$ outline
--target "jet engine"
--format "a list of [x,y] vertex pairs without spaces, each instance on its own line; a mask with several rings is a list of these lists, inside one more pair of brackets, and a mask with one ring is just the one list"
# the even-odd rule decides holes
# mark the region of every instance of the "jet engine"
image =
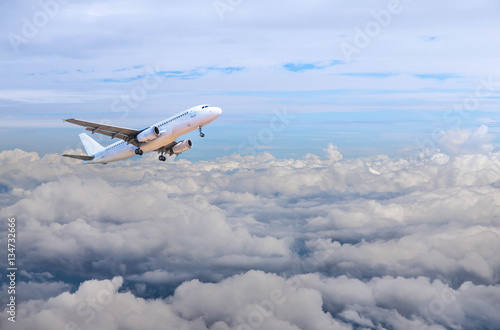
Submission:
[[160,131],[158,127],[156,126],[152,126],[138,134],[136,138],[136,141],[139,142],[147,142],[153,140],[159,136],[160,135]]
[[191,148],[192,147],[192,143],[191,140],[187,139],[188,140],[184,140],[178,143],[174,146],[172,148],[172,152],[175,154],[179,154]]

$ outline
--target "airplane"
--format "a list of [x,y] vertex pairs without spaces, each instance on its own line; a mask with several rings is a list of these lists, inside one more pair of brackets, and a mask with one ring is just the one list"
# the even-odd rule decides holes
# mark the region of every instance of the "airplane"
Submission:
[[163,161],[167,160],[164,154],[173,155],[178,155],[192,147],[192,142],[188,139],[177,142],[176,139],[180,136],[192,131],[198,128],[201,137],[206,136],[202,131],[202,127],[208,124],[220,116],[222,112],[221,108],[206,104],[196,106],[175,115],[144,129],[140,130],[84,121],[75,119],[64,119],[63,121],[82,126],[93,133],[98,133],[123,140],[105,147],[100,144],[88,135],[84,133],[79,134],[79,136],[87,154],[88,155],[81,155],[63,154],[63,156],[81,160],[83,164],[103,164],[128,158],[137,155],[143,155],[144,152],[156,151],[160,154],[158,160]]

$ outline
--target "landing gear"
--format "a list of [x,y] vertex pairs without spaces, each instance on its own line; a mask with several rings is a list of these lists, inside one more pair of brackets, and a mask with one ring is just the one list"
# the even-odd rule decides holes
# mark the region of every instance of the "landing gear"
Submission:
[[135,149],[135,154],[138,155],[143,155],[143,151],[142,150],[138,148],[139,149]]
[[198,129],[200,133],[200,137],[204,137],[205,135],[206,134],[202,133],[202,126],[199,126]]
[[166,157],[164,155],[160,155],[159,158],[160,161],[166,161]]

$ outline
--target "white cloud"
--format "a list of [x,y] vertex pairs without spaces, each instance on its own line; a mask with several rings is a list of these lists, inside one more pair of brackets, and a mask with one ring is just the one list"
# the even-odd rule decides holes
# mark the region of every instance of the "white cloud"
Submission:
[[443,149],[444,152],[455,154],[475,154],[479,152],[484,154],[490,153],[495,149],[491,142],[494,137],[492,134],[488,134],[488,126],[483,125],[473,132],[469,129],[456,129],[443,132],[439,140],[439,147]]
[[86,94],[78,92],[73,92],[61,90],[0,90],[0,100],[9,101],[13,101],[25,103],[43,104],[45,103],[49,104],[72,103],[81,103],[85,101],[100,99],[108,99],[113,96],[117,97],[118,93],[114,92],[110,92],[105,94],[99,93]]
[[32,300],[18,305],[18,317],[15,325],[6,322],[6,312],[2,314],[3,329],[93,329],[97,328],[116,329],[155,329],[165,327],[177,329],[351,329],[355,326],[416,329],[474,328],[478,327],[497,328],[500,324],[497,312],[499,306],[496,298],[500,292],[500,286],[481,286],[467,282],[455,289],[438,280],[430,281],[426,278],[376,277],[366,282],[345,276],[325,278],[316,273],[292,277],[288,280],[278,275],[255,271],[250,271],[244,274],[232,276],[217,283],[203,283],[197,280],[186,282],[179,286],[173,295],[166,299],[143,299],[126,292],[119,291],[123,281],[121,277],[101,281],[91,280],[82,283],[75,293],[66,292],[47,300]]
[[[461,324],[490,326],[498,324],[495,316],[489,312],[482,317],[472,309],[464,310],[479,296],[490,302],[490,292],[496,292],[499,283],[500,259],[495,252],[500,248],[499,210],[500,153],[482,152],[448,155],[438,152],[424,154],[414,160],[378,156],[353,159],[344,158],[334,145],[328,145],[323,156],[309,154],[299,159],[278,159],[266,153],[249,156],[234,155],[210,161],[191,162],[183,159],[160,163],[154,155],[146,155],[139,161],[127,160],[104,166],[85,166],[57,155],[43,156],[18,150],[0,152],[1,202],[3,213],[18,217],[24,273],[19,276],[20,284],[33,289],[23,297],[26,322],[46,322],[56,328],[74,319],[74,307],[84,296],[81,285],[77,293],[60,293],[85,280],[111,278],[118,275],[125,281],[116,298],[95,320],[94,324],[113,325],[125,311],[131,315],[123,318],[135,329],[150,309],[165,316],[150,315],[151,327],[164,321],[195,328],[232,329],[238,326],[238,317],[246,318],[256,303],[267,298],[274,287],[285,292],[301,274],[313,274],[300,281],[305,290],[290,291],[290,297],[303,297],[310,307],[289,300],[286,310],[276,309],[273,317],[266,318],[264,328],[320,328],[328,323],[401,328],[422,327],[448,328]],[[426,310],[445,288],[453,291],[456,298],[439,316]],[[86,285],[100,287],[106,282],[95,280]],[[400,287],[397,294],[389,294],[393,287]],[[58,309],[59,304],[68,304],[67,309]],[[474,290],[462,286],[470,282]],[[314,323],[307,315],[317,315]]]
[[[295,281],[301,285],[316,289],[321,292],[328,310],[333,309],[342,310],[342,316],[360,325],[370,322],[396,328],[418,329],[425,328],[443,329],[448,328],[474,328],[483,326],[491,328],[497,327],[500,320],[496,315],[495,310],[499,306],[493,297],[500,289],[499,285],[489,286],[475,285],[470,282],[465,282],[457,288],[453,288],[439,280],[430,281],[425,277],[409,278],[384,276],[380,278],[373,278],[366,282],[344,276],[326,279],[314,274],[300,276]],[[481,307],[476,308],[470,308],[476,298]]]
[[[305,288],[296,289],[279,276],[255,271],[251,271],[245,274],[232,277],[215,284],[203,283],[195,280],[182,284],[176,291],[174,295],[166,300],[145,300],[134,296],[128,292],[117,292],[123,282],[121,277],[100,281],[92,280],[84,282],[75,293],[66,292],[48,300],[32,300],[18,306],[18,317],[15,329],[93,329],[97,328],[116,329],[156,329],[166,327],[176,329],[318,329],[334,328],[339,329],[351,329],[347,324],[334,320],[331,315],[322,311],[322,298],[318,291]],[[6,322],[3,312],[3,324],[9,329],[10,324]]]

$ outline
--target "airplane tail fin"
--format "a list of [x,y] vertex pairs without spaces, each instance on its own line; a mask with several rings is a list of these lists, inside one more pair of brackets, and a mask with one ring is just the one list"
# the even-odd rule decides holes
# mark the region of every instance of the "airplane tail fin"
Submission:
[[98,152],[104,150],[105,148],[96,141],[86,134],[82,132],[79,136],[87,154],[90,156],[94,155]]

